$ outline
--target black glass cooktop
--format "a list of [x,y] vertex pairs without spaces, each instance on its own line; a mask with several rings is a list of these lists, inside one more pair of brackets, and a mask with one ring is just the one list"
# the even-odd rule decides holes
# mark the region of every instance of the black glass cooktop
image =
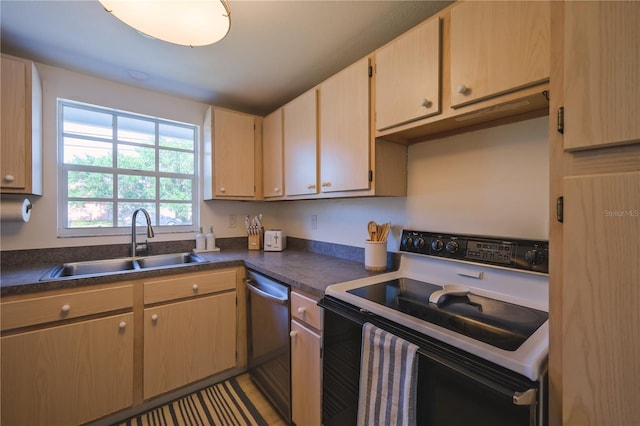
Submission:
[[407,278],[400,278],[351,290],[347,292],[423,320],[508,351],[516,351],[548,318],[548,314],[542,311],[468,293],[464,296],[448,296],[437,305],[429,302],[430,293],[443,289],[439,286]]

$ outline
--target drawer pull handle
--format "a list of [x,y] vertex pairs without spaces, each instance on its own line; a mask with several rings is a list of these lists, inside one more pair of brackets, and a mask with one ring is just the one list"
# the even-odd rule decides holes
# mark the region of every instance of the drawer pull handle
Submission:
[[61,312],[66,313],[68,313],[69,312],[71,307],[70,306],[69,304],[66,304],[61,307]]
[[158,316],[157,314],[153,314],[151,317],[151,320],[155,322],[156,321],[158,320]]
[[197,283],[194,283],[192,287],[194,292],[198,292],[197,291],[199,287]]
[[291,332],[290,330],[289,336],[293,338],[297,336],[298,332],[294,330],[292,330]]
[[121,321],[118,326],[119,326],[120,329],[123,330],[126,328],[126,323],[125,321]]
[[304,314],[306,312],[306,308],[304,307],[299,307],[298,306],[297,311],[300,314]]

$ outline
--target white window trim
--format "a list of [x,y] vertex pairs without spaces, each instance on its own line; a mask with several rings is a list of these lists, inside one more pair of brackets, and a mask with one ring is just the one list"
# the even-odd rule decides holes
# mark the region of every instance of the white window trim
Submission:
[[[199,197],[200,189],[199,161],[200,151],[200,126],[195,124],[183,122],[105,107],[84,103],[58,97],[57,102],[57,169],[58,184],[57,205],[57,236],[61,238],[74,237],[88,237],[131,235],[131,226],[117,227],[98,227],[66,228],[67,221],[66,198],[68,181],[66,177],[68,166],[64,164],[64,139],[62,122],[63,116],[63,105],[67,105],[116,114],[122,116],[148,119],[163,123],[193,126],[195,130],[194,151],[194,172],[192,188],[192,224],[184,225],[166,225],[162,226],[153,224],[155,234],[186,233],[191,233],[198,229],[200,209]],[[148,175],[134,170],[127,170],[127,174],[132,175]],[[148,203],[160,203],[157,199],[148,201]],[[74,166],[73,170],[80,170],[83,166]],[[143,215],[138,215],[138,224],[142,219]],[[109,172],[113,172],[114,168],[109,168]],[[156,163],[160,159],[156,157]]]

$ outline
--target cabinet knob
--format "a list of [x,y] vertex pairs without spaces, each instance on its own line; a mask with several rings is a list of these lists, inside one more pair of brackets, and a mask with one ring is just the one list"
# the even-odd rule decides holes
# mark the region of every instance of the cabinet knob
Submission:
[[121,321],[118,326],[120,330],[121,329],[122,330],[126,328],[126,323],[125,321]]
[[331,182],[323,182],[322,185],[322,187],[331,187]]
[[297,311],[300,314],[304,314],[306,312],[306,308],[304,307],[299,307],[298,306]]
[[194,292],[198,292],[197,291],[199,287],[197,283],[194,283],[192,287]]
[[61,312],[66,313],[68,313],[69,312],[71,307],[70,306],[69,304],[66,304],[61,307]]
[[307,189],[311,190],[316,188],[316,185],[314,184],[309,184],[307,187]]
[[426,98],[421,101],[421,106],[425,107],[426,108],[430,108],[432,106],[432,102]]
[[279,193],[281,192],[280,188],[276,187],[275,186],[274,191],[275,193]]
[[5,175],[4,180],[6,182],[13,182],[15,179],[16,178],[12,175]]
[[291,330],[289,334],[291,338],[295,337],[298,333],[298,332],[294,330],[292,330],[292,332]]
[[157,314],[153,314],[151,317],[151,320],[155,322],[156,321],[158,320],[158,316]]
[[462,84],[458,86],[456,90],[457,92],[457,93],[465,95],[466,94],[469,92],[469,88],[465,85]]
[[220,192],[224,193],[225,191],[226,193],[226,188],[225,187],[221,187],[220,190]]

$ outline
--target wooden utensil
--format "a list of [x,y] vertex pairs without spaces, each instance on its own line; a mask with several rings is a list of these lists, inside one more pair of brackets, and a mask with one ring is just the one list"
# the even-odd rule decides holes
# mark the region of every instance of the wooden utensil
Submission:
[[370,221],[368,224],[368,229],[369,237],[370,241],[378,241],[377,238],[378,233],[377,232],[378,226],[375,221]]
[[381,229],[382,228],[378,238],[379,238],[380,241],[386,241],[390,230],[391,223],[390,222],[384,223],[386,224],[381,225]]

